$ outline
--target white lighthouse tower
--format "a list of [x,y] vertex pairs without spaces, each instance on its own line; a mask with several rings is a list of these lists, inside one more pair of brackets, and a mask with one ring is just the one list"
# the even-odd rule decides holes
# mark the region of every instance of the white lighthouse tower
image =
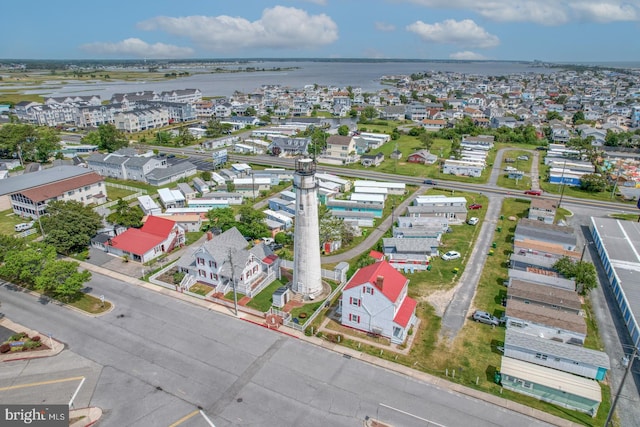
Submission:
[[294,246],[294,261],[292,291],[301,294],[306,298],[313,299],[322,293],[322,288],[320,253],[318,208],[317,193],[318,184],[315,177],[316,165],[312,158],[297,159],[295,163],[294,184],[296,195]]

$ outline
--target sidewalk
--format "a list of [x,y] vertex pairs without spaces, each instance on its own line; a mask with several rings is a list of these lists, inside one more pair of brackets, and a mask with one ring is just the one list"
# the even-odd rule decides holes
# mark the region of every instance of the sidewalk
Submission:
[[[553,425],[565,427],[577,427],[580,425],[542,411],[493,395],[442,379],[438,377],[355,350],[328,341],[314,336],[307,336],[302,332],[281,325],[276,331],[332,351],[346,355],[352,358],[396,372],[403,374],[421,381],[493,404],[546,422]],[[157,292],[227,315],[235,316],[232,308],[226,307],[209,301],[203,300],[166,288],[148,283],[138,279],[129,277],[117,272],[83,262],[79,262],[82,267],[100,274]],[[239,310],[237,318],[262,326],[267,327],[264,317],[259,317]]]
[[22,352],[11,352],[0,354],[0,362],[6,362],[54,356],[60,353],[65,348],[64,344],[43,333],[25,327],[12,321],[4,316],[0,321],[0,325],[17,333],[23,332],[27,333],[29,337],[40,336],[43,343],[51,349],[45,350],[41,350]]
[[99,420],[102,415],[102,409],[95,407],[87,407],[89,408],[74,409],[69,411],[69,417],[70,421],[77,418],[81,418],[76,421],[71,424],[70,423],[70,427],[88,427],[95,424]]
[[[303,340],[309,343],[394,372],[400,373],[426,383],[484,401],[546,422],[553,425],[565,427],[576,427],[580,425],[539,410],[496,396],[445,380],[441,378],[355,350],[328,341],[314,336],[306,336],[303,332],[281,326],[277,331],[286,335]],[[83,261],[81,267],[93,272],[105,275],[132,285],[142,287],[226,315],[230,315],[263,327],[267,327],[265,318],[240,311],[234,316],[233,308],[226,307],[210,301],[203,300],[131,277],[118,272],[94,265]],[[87,417],[74,423],[72,427],[86,427],[95,423],[102,412],[99,408],[86,408],[78,410],[71,411],[72,417],[76,414]],[[27,354],[23,357],[0,355],[0,361],[19,360],[32,357],[46,357],[56,355],[64,349],[64,344],[54,340],[53,352],[45,355],[32,355]],[[39,333],[12,322],[8,319],[1,319],[0,324],[17,332],[25,331],[31,335]]]

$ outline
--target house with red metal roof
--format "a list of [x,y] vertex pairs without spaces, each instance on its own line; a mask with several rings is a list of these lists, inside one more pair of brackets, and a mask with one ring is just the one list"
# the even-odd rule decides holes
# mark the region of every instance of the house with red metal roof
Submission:
[[117,256],[126,257],[130,260],[144,263],[156,258],[164,253],[170,253],[174,248],[183,246],[185,243],[185,230],[174,221],[166,218],[155,216],[149,216],[144,224],[141,228],[129,228],[124,232],[112,238],[104,245],[107,252]]
[[401,344],[406,340],[409,330],[417,323],[415,312],[417,301],[407,296],[409,280],[400,273],[386,261],[379,261],[358,270],[345,286],[341,299],[341,325],[384,336],[390,339],[392,343]]

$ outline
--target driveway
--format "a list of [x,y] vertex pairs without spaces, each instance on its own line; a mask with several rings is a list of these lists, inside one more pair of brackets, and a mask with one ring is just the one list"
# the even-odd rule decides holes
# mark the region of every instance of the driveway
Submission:
[[402,202],[395,209],[393,215],[389,216],[382,221],[379,226],[374,229],[365,240],[355,247],[339,254],[321,257],[321,264],[332,264],[347,261],[358,256],[374,247],[378,241],[390,227],[392,227],[394,221],[393,218],[396,218],[401,215],[404,215],[406,209],[413,201],[418,196],[423,194],[429,188],[425,186],[422,186],[410,196]]
[[503,197],[496,195],[489,195],[489,201],[486,214],[475,243],[466,261],[466,266],[455,287],[449,303],[444,311],[442,318],[440,333],[440,338],[452,342],[463,326],[465,321],[469,314],[470,306],[485,263],[489,252],[494,232],[496,228],[502,205]]

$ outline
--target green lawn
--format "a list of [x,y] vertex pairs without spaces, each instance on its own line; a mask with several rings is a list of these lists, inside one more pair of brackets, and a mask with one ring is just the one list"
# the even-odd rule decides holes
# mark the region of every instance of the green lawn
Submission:
[[92,314],[99,314],[108,311],[111,307],[111,303],[105,300],[103,305],[100,299],[93,296],[89,294],[82,294],[81,298],[68,304],[69,305],[86,312]]
[[[403,355],[387,350],[381,352],[379,348],[350,340],[347,333],[341,344],[380,358],[405,365],[454,382],[539,409],[580,424],[595,427],[603,424],[610,406],[610,391],[607,384],[602,383],[603,402],[595,418],[505,390],[493,382],[494,373],[500,367],[501,354],[496,348],[504,344],[504,327],[491,328],[487,325],[469,321],[464,326],[454,342],[449,343],[438,340],[441,318],[437,316],[434,309],[424,298],[434,291],[455,285],[455,279],[449,269],[458,264],[462,267],[463,262],[434,260],[432,271],[408,275],[410,282],[409,294],[419,301],[416,313],[421,320],[414,343],[408,355]],[[512,237],[515,231],[516,221],[509,221],[509,217],[526,218],[530,202],[524,199],[508,199],[504,201],[501,213],[503,219],[498,220],[492,241],[496,244],[492,256],[488,257],[479,281],[472,308],[482,309],[500,317],[505,313],[501,301],[506,292],[503,282],[507,277],[507,263],[513,247]],[[460,250],[464,258],[471,246],[480,224],[476,226],[456,226],[453,233],[445,235],[445,242]],[[587,301],[585,308],[587,313],[588,335],[587,345],[591,348],[601,348],[597,327],[591,315],[590,305]]]
[[112,186],[107,185],[106,187],[107,195],[108,199],[111,201],[117,200],[125,197],[135,193],[135,192],[129,190],[117,188]]
[[248,307],[255,309],[262,312],[267,312],[272,305],[272,295],[279,287],[284,286],[280,280],[276,280],[264,289],[257,295],[250,300],[247,304]]
[[[22,218],[14,213],[12,209],[8,209],[0,212],[0,234],[7,235],[13,235],[17,234],[14,227],[18,224],[23,223],[30,222],[32,218],[28,217]],[[32,228],[38,232],[27,237],[32,239],[40,235],[37,220]]]

